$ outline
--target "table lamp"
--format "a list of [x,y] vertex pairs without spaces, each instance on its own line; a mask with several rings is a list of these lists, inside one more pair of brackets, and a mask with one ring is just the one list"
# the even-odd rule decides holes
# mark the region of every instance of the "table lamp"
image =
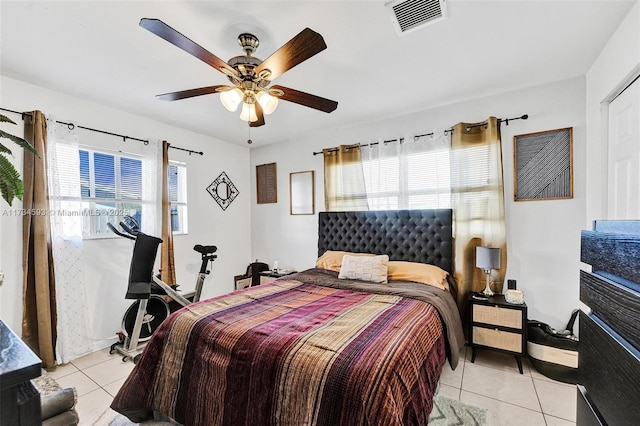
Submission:
[[495,294],[490,287],[490,276],[492,270],[500,268],[500,248],[478,246],[476,249],[476,267],[483,270],[486,275],[486,287],[481,293],[486,296],[491,296]]

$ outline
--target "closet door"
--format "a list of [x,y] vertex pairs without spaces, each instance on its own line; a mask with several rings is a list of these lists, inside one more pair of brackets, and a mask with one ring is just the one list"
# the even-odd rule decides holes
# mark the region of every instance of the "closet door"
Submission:
[[609,104],[609,136],[608,159],[608,219],[640,219],[640,79],[636,81],[628,87],[616,98]]

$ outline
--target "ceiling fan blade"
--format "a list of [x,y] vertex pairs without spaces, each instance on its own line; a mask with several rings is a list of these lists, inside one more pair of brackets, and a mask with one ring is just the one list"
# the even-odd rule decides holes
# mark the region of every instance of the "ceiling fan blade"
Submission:
[[204,95],[218,93],[218,89],[224,87],[229,87],[224,85],[214,85],[200,88],[192,89],[181,91],[162,94],[156,96],[158,99],[166,101],[173,101],[188,98]]
[[139,25],[149,31],[199,59],[221,72],[224,68],[234,75],[238,73],[225,62],[185,36],[160,20],[147,18],[142,18]]
[[271,75],[265,79],[271,81],[285,72],[327,48],[327,46],[322,36],[318,33],[308,28],[306,28],[290,40],[255,68],[255,72],[257,76],[262,70],[267,69],[271,70]]
[[256,102],[254,105],[255,107],[255,111],[258,118],[258,120],[254,122],[250,122],[250,127],[258,127],[264,125],[265,123],[263,110],[260,104]]
[[282,86],[276,85],[270,88],[280,90],[284,93],[279,99],[295,103],[315,109],[328,113],[333,111],[338,107],[338,102],[300,91]]

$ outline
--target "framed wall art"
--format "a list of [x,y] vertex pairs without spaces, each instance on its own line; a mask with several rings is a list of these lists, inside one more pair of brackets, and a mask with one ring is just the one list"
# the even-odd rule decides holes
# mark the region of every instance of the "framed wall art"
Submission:
[[315,212],[314,200],[315,196],[314,189],[314,171],[304,171],[300,172],[294,172],[290,173],[290,215],[313,215]]
[[513,136],[514,138],[514,201],[566,199],[573,198],[573,170],[572,127]]
[[257,204],[277,203],[277,173],[276,162],[256,166],[257,196]]

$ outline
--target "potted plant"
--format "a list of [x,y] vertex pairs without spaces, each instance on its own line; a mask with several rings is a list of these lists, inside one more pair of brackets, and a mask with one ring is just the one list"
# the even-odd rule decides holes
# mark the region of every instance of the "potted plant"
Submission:
[[[20,175],[8,158],[12,153],[10,149],[0,142],[0,193],[10,206],[15,198],[22,200],[24,189],[23,182],[20,178]],[[19,146],[32,152],[37,155],[36,150],[25,140],[19,137],[6,132],[0,129],[0,138],[9,139]],[[0,122],[17,124],[5,116],[0,114]]]

